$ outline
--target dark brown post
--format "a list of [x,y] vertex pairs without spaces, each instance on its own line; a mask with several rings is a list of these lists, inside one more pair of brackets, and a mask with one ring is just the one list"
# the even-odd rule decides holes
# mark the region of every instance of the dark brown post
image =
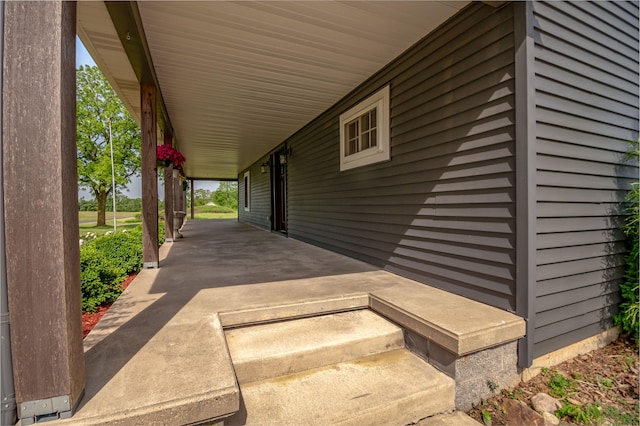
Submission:
[[[174,226],[173,221],[174,217],[173,198],[174,183],[173,174],[173,167],[172,165],[164,169],[164,206],[165,228],[165,241],[172,242],[174,237],[173,230]],[[172,137],[171,132],[165,131],[164,136],[164,144],[172,144]]]
[[[176,171],[176,176],[173,180],[173,192],[172,190],[174,217],[182,220],[177,220],[173,227],[174,231],[174,242],[176,239],[183,238],[179,231],[183,221],[184,216],[180,216],[180,214],[185,214],[182,208],[182,205],[180,195],[182,192],[182,182],[180,179],[180,173]],[[176,212],[181,212],[177,217]]]
[[194,217],[194,181],[192,178],[190,182],[191,183],[190,194],[191,207],[190,216],[193,221]]
[[78,222],[75,107],[75,60],[76,2],[51,1],[47,2],[4,2],[3,106],[2,137],[6,264],[8,299],[16,401],[18,405],[18,415],[25,425],[49,414],[69,418],[82,395],[85,384],[85,370],[82,340]]
[[157,138],[156,93],[155,86],[143,83],[140,87],[141,93],[141,164],[142,188],[143,268],[159,268],[158,234],[158,198],[156,158]]

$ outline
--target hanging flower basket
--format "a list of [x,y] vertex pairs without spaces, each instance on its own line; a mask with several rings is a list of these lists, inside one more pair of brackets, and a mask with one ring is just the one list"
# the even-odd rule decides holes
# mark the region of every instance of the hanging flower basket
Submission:
[[171,162],[167,160],[160,160],[158,158],[156,163],[158,168],[165,168],[170,166]]
[[157,146],[157,167],[167,167],[172,163],[176,169],[181,169],[186,159],[179,151],[174,148],[169,144],[166,144]]

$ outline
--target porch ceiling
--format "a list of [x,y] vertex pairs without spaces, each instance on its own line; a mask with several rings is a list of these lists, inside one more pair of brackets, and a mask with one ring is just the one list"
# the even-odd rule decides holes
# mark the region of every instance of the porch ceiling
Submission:
[[[325,110],[374,73],[466,5],[467,1],[351,2],[198,2],[142,1],[137,4],[160,88],[177,143],[186,157],[185,171],[188,177],[214,179],[236,179],[239,171],[251,164]],[[124,51],[115,30],[103,3],[80,2],[78,9],[78,33],[97,63],[103,70],[134,115],[139,119],[139,95],[130,65],[122,62]]]

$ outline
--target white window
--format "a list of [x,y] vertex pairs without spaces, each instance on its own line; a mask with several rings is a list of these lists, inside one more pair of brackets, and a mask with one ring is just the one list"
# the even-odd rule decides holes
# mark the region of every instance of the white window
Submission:
[[251,205],[250,198],[251,193],[250,182],[250,172],[246,171],[244,175],[244,211],[250,211],[250,203]]
[[387,86],[346,112],[340,115],[340,170],[342,171],[370,164],[390,160],[389,120],[390,88]]

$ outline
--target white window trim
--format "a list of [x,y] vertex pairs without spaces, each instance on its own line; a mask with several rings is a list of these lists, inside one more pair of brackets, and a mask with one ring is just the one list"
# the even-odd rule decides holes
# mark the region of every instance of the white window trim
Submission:
[[[340,171],[343,171],[367,165],[390,160],[390,86],[387,85],[382,89],[346,112],[340,115]],[[354,119],[364,114],[373,108],[377,108],[377,146],[346,156],[346,140],[345,125]]]
[[243,181],[243,185],[244,189],[243,194],[243,199],[244,211],[250,212],[251,202],[251,200],[250,171],[246,171],[244,174]]

